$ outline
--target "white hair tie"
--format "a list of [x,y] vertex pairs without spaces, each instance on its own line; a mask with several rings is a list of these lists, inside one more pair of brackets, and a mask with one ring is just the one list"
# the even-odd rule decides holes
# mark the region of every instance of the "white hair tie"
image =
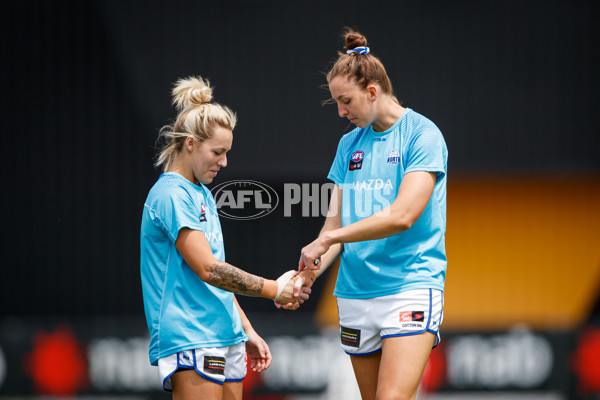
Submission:
[[355,55],[359,54],[364,55],[368,54],[370,51],[369,47],[365,47],[357,47],[353,49],[349,50],[346,51],[346,53],[351,55]]

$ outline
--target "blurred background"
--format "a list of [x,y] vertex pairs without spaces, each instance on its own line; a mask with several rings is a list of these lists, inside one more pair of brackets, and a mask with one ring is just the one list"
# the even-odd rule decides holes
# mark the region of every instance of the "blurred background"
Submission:
[[[149,367],[139,272],[139,228],[144,199],[160,172],[152,167],[158,130],[177,115],[170,103],[171,86],[179,76],[202,75],[213,83],[215,100],[234,109],[240,117],[228,165],[213,184],[250,179],[271,187],[282,200],[289,185],[324,184],[340,138],[353,127],[338,117],[336,107],[320,105],[328,97],[323,74],[343,45],[339,34],[345,25],[365,34],[372,52],[383,60],[401,102],[434,121],[444,134],[449,150],[447,250],[448,266],[441,345],[433,351],[420,388],[420,399],[600,399],[600,92],[599,11],[595,1],[356,1],[225,0],[221,1],[7,1],[2,8],[1,116],[4,128],[2,152],[3,266],[0,288],[0,398],[48,397],[165,399],[171,396],[161,391],[156,368]],[[348,360],[338,345],[337,310],[331,294],[336,274],[333,267],[315,285],[312,299],[297,312],[277,311],[268,300],[238,297],[256,330],[268,341],[275,361],[264,374],[249,374],[245,382],[246,400],[353,399],[358,395]],[[249,221],[221,219],[228,262],[270,279],[297,265],[300,248],[314,239],[324,220],[318,212],[307,216],[298,204]]]

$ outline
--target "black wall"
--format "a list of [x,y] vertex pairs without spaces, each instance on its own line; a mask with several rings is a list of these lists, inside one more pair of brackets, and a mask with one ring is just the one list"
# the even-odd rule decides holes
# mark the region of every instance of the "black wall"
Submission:
[[[408,106],[432,119],[443,131],[450,151],[450,178],[463,174],[496,175],[599,173],[600,167],[598,102],[600,64],[598,14],[594,1],[429,1],[425,2],[240,0],[236,1],[98,1],[84,2],[11,1],[1,7],[3,54],[1,62],[3,143],[2,149],[3,272],[0,282],[0,315],[81,314],[134,314],[142,312],[139,278],[139,226],[143,200],[159,173],[152,166],[157,130],[176,115],[170,104],[170,86],[179,77],[200,74],[213,82],[216,100],[233,108],[240,118],[228,167],[214,183],[235,179],[254,179],[279,188],[286,182],[324,182],[340,136],[352,128],[337,116],[336,107],[319,104],[325,97],[323,73],[342,46],[338,34],[343,26],[355,27],[367,36],[372,51],[385,63],[399,98]],[[284,218],[280,211],[253,222],[222,221],[229,262],[269,278],[295,266],[300,248],[314,237],[323,221],[318,218]],[[243,299],[245,309],[258,310],[272,306],[263,300]]]

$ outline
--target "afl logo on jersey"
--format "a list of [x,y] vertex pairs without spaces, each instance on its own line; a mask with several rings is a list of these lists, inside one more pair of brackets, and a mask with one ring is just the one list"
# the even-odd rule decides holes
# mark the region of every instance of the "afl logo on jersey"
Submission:
[[352,154],[349,166],[349,171],[361,169],[364,156],[364,152],[360,151],[357,151]]
[[207,221],[205,213],[206,209],[205,210],[205,206],[202,202],[201,204],[201,209],[200,222],[205,222]]

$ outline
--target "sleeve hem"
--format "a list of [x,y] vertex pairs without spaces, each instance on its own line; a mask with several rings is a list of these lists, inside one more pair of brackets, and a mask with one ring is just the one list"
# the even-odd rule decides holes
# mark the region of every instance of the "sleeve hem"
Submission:
[[177,228],[177,231],[173,234],[169,235],[173,237],[173,244],[177,241],[179,234],[180,233],[182,229],[187,228],[191,230],[193,230],[200,231],[204,233],[204,229],[201,226],[197,225],[183,224]]

